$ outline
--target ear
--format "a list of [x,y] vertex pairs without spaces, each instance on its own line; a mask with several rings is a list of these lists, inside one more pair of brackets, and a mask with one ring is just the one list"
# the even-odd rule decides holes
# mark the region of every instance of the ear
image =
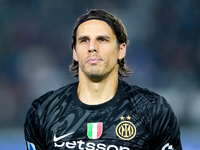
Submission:
[[118,59],[120,60],[124,58],[126,54],[126,45],[127,44],[124,43],[120,44],[119,50],[119,54]]
[[78,61],[78,58],[77,53],[75,47],[73,45],[73,59],[76,61]]

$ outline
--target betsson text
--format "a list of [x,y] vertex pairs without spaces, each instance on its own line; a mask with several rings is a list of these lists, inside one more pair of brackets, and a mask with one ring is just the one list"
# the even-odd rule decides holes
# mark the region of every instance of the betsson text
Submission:
[[89,142],[85,144],[85,141],[84,143],[81,139],[80,141],[62,142],[62,144],[60,144],[54,143],[54,146],[57,147],[62,147],[66,146],[69,149],[73,149],[77,147],[78,145],[78,149],[81,150],[108,150],[112,149],[113,150],[113,149],[118,150],[131,150],[127,147],[124,147],[120,146],[119,149],[116,145],[112,145],[106,146],[105,144],[101,143],[100,143],[96,145],[95,143]]

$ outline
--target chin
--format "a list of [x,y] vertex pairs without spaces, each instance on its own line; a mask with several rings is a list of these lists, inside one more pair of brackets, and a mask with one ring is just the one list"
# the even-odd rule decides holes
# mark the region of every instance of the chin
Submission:
[[88,75],[88,77],[91,81],[96,82],[101,82],[104,78],[105,76],[104,75],[96,74],[92,74]]

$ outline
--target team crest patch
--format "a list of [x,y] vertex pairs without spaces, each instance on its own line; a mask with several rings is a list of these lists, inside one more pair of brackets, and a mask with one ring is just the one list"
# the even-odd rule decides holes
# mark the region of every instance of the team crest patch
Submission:
[[101,122],[97,122],[99,123],[88,123],[87,126],[87,134],[90,139],[99,139],[102,134],[103,130],[103,123]]
[[27,141],[28,150],[36,150],[35,145],[34,144]]
[[117,125],[116,130],[116,135],[121,139],[126,140],[130,140],[134,138],[136,134],[136,128],[134,124],[130,121],[126,121],[129,120],[131,120],[131,117],[130,116],[124,117],[123,116],[119,118],[122,120],[125,120],[121,122]]

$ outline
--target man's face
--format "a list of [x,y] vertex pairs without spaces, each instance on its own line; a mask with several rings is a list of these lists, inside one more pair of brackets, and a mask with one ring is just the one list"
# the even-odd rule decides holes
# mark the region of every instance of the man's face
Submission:
[[109,75],[116,74],[118,74],[118,65],[117,61],[118,59],[122,59],[125,55],[126,48],[126,44],[124,44],[118,45],[116,36],[113,31],[107,23],[103,21],[97,20],[90,20],[83,23],[79,26],[77,30],[76,43],[76,50],[74,47],[73,52],[73,56],[74,60],[78,61],[79,65],[79,77],[83,75],[85,75],[91,80],[96,82],[100,81]]

